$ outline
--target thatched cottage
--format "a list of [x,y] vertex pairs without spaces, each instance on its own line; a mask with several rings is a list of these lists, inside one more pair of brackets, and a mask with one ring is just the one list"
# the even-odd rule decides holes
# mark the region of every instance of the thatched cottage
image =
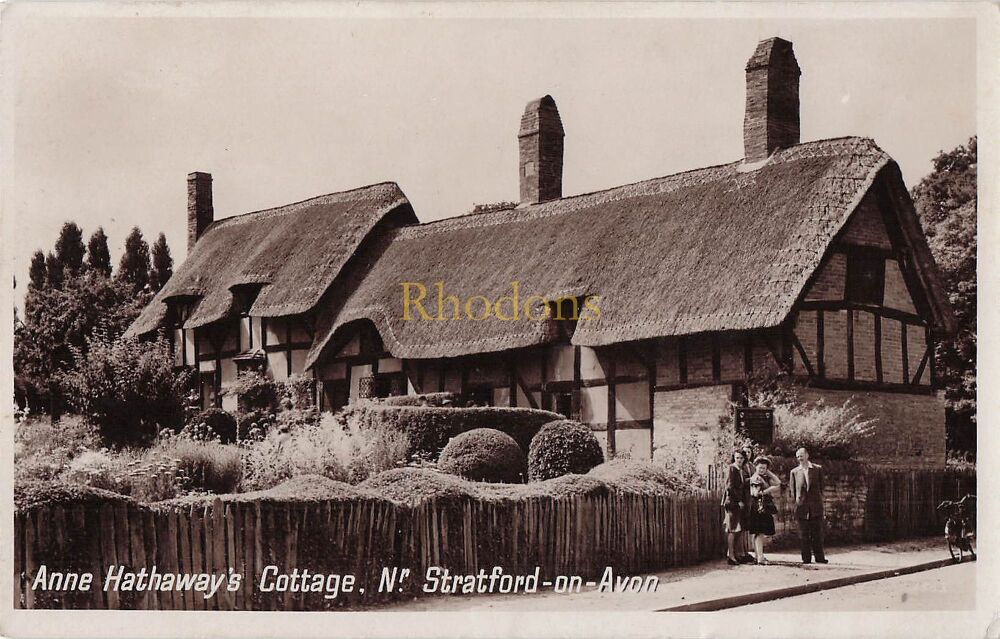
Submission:
[[211,177],[203,172],[188,175],[189,256],[129,330],[133,336],[165,330],[174,342],[177,365],[197,367],[205,405],[230,405],[220,394],[242,368],[257,368],[278,379],[300,374],[315,379],[317,402],[328,411],[363,397],[448,390],[464,392],[492,405],[541,407],[571,415],[591,425],[608,451],[647,458],[691,433],[708,441],[750,373],[786,370],[808,385],[807,397],[839,402],[851,395],[866,414],[879,418],[875,455],[901,464],[940,465],[945,460],[944,408],[935,390],[934,340],[955,328],[941,281],[896,163],[870,139],[851,137],[799,142],[799,68],[789,42],[774,37],[760,43],[746,66],[745,157],[733,162],[581,195],[562,195],[563,126],[551,96],[528,103],[519,126],[520,203],[514,207],[421,224],[402,190],[390,182],[213,222]]

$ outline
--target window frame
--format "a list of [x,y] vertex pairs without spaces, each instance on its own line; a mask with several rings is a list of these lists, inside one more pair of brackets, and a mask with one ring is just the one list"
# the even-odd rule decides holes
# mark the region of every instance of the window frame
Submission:
[[886,258],[882,253],[855,249],[846,253],[844,297],[845,302],[883,306],[885,298],[885,286]]

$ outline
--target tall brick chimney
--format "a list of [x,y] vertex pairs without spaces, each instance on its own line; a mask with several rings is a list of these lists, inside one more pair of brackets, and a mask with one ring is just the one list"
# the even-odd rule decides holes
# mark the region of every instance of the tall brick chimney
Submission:
[[539,99],[528,103],[522,116],[518,135],[519,150],[520,204],[532,204],[562,197],[563,144],[564,131],[554,99],[547,95]]
[[799,78],[801,73],[794,55],[791,42],[775,37],[761,41],[746,66],[746,106],[744,126],[745,161],[752,162],[762,160],[770,156],[775,150],[796,145],[800,140],[799,96]]
[[188,255],[192,252],[194,245],[214,219],[212,188],[212,174],[201,172],[194,172],[187,175],[187,190],[188,202],[187,206],[188,224]]

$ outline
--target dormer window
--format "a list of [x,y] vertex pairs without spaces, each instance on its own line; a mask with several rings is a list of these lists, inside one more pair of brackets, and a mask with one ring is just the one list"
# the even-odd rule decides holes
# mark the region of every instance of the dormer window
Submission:
[[185,322],[189,319],[193,311],[195,304],[197,298],[190,296],[178,296],[166,300],[169,308],[172,327],[177,328],[181,328]]
[[863,304],[882,305],[884,301],[885,277],[885,258],[880,254],[864,252],[855,252],[848,254],[845,293],[846,301]]
[[249,312],[259,293],[262,287],[262,284],[241,284],[230,287],[232,292],[237,313],[242,317],[249,317]]

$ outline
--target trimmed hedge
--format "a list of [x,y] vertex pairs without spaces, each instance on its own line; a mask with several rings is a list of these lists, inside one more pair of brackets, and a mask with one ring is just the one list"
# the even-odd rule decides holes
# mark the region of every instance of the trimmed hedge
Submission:
[[461,433],[478,428],[491,428],[499,430],[512,437],[523,450],[527,449],[532,439],[543,424],[559,419],[560,415],[547,411],[524,408],[475,407],[465,408],[446,408],[427,406],[391,406],[370,402],[362,402],[345,409],[336,416],[350,427],[363,429],[384,426],[395,428],[407,434],[410,442],[410,455],[422,455],[436,458],[451,438]]
[[605,461],[603,452],[597,439],[590,428],[576,421],[561,419],[545,424],[531,440],[528,455],[528,473],[530,481],[540,481],[568,474],[584,474]]
[[521,448],[512,437],[496,429],[480,428],[456,435],[444,448],[438,461],[438,468],[444,472],[463,477],[470,480],[503,483],[523,483],[526,472],[525,456]]
[[39,507],[54,505],[66,505],[77,504],[87,506],[99,506],[105,503],[114,504],[118,503],[135,504],[134,500],[129,497],[111,491],[79,484],[55,480],[48,481],[40,480],[33,480],[24,482],[15,482],[14,489],[14,503],[15,511],[20,513],[27,512]]
[[428,406],[450,408],[464,407],[464,402],[460,395],[450,392],[437,392],[414,395],[406,395],[394,396],[378,399],[378,403],[388,406]]

